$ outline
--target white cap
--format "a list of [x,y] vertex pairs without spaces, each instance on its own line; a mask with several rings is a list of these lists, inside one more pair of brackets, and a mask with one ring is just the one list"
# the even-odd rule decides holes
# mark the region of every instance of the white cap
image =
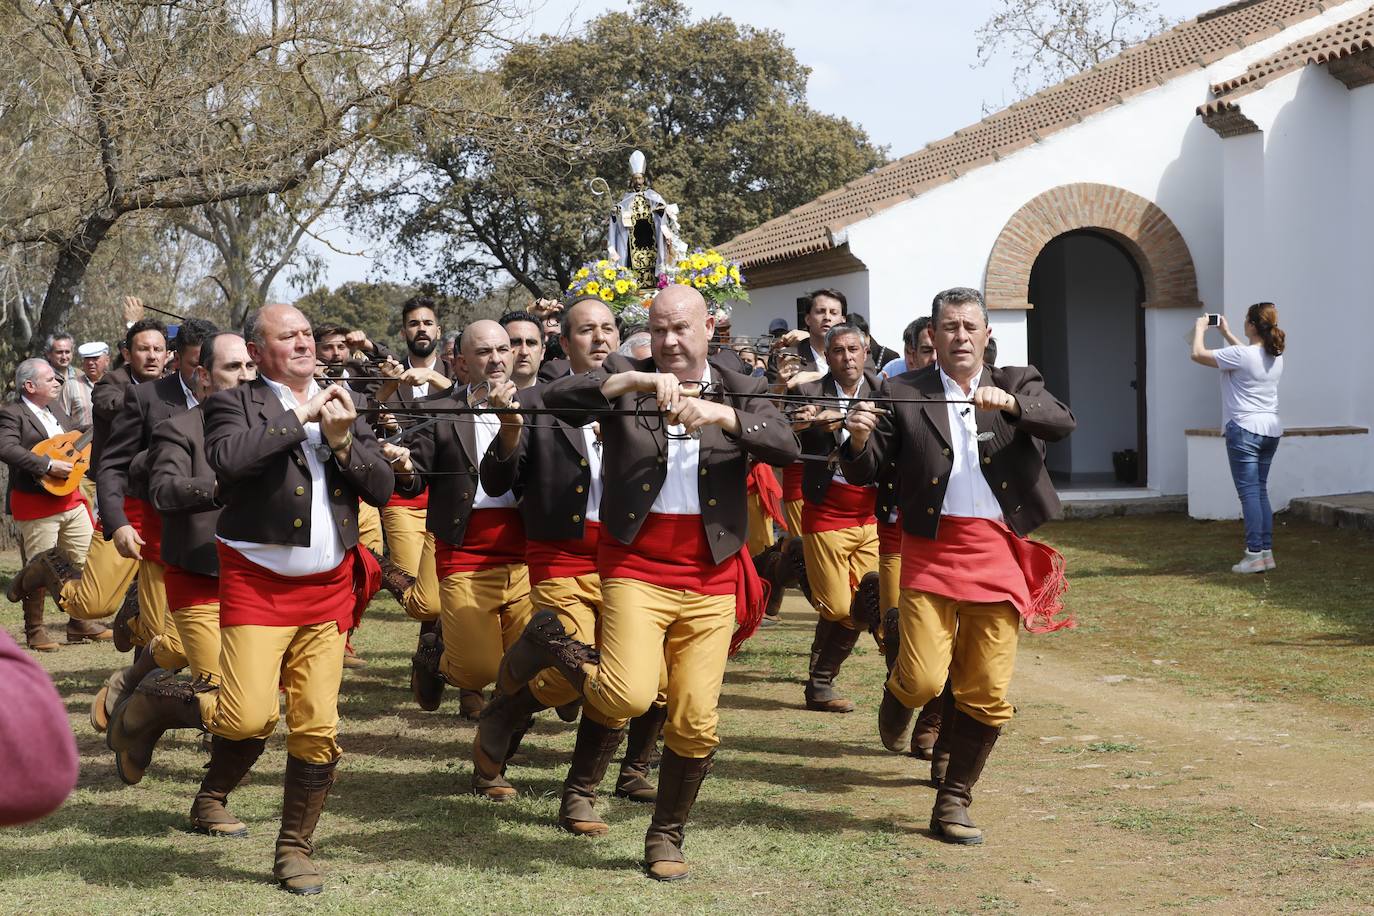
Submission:
[[88,342],[80,345],[78,349],[78,355],[81,359],[96,357],[109,354],[109,345],[103,342]]

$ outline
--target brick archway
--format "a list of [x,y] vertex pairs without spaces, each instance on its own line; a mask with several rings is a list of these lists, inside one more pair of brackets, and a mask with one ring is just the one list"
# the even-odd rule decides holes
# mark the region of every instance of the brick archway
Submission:
[[1144,307],[1200,308],[1194,264],[1184,238],[1166,214],[1154,203],[1123,189],[1103,184],[1079,183],[1057,187],[1041,194],[1022,206],[1002,229],[990,255],[985,276],[985,295],[989,309],[1030,309],[1034,304],[1027,302],[1031,272],[1037,258],[1049,241],[1074,230],[1091,230],[1102,233],[1120,244],[1133,257],[1144,281],[1145,293]]

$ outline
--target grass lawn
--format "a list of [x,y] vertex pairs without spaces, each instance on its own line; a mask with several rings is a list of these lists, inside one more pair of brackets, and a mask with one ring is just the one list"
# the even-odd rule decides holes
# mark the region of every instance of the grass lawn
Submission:
[[[924,835],[932,796],[924,764],[883,750],[874,725],[883,667],[866,635],[840,679],[860,710],[848,717],[804,712],[801,686],[815,615],[796,595],[786,599],[783,624],[757,636],[730,665],[722,705],[722,747],[686,835],[692,879],[675,885],[654,885],[637,870],[649,811],[628,801],[602,800],[611,835],[598,840],[575,840],[552,826],[574,729],[545,714],[525,742],[528,763],[510,771],[521,799],[500,807],[469,796],[471,726],[457,719],[455,690],[438,713],[422,713],[409,699],[406,679],[416,628],[388,599],[376,601],[355,643],[371,666],[345,674],[339,779],[316,836],[328,886],[318,899],[290,899],[269,882],[284,755],[280,733],[230,805],[252,830],[247,840],[215,840],[186,832],[184,819],[205,757],[189,733],[166,738],[144,783],[125,788],[85,713],[96,688],[121,657],[105,646],[75,646],[41,657],[68,703],[83,762],[80,784],[64,808],[36,825],[0,832],[0,911],[18,913],[713,913],[1279,912],[1349,912],[1374,909],[1374,777],[1370,776],[1374,590],[1374,537],[1291,522],[1277,532],[1278,571],[1246,579],[1228,573],[1240,550],[1239,526],[1166,516],[1055,523],[1042,533],[1067,555],[1076,630],[1023,639],[1014,697],[1018,708],[980,784],[973,814],[990,832],[982,848],[954,848]],[[20,609],[5,605],[0,620],[15,634]]]

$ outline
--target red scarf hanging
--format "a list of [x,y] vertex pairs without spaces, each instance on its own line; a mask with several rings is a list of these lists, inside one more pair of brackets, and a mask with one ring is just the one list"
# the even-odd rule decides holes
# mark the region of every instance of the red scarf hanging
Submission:
[[803,500],[803,462],[795,462],[784,467],[782,484],[783,500],[787,502]]
[[145,543],[140,552],[142,559],[161,563],[162,518],[151,503],[140,498],[126,495],[124,502],[124,508],[127,519]]
[[757,494],[762,508],[767,516],[784,527],[786,523],[781,502],[783,491],[771,466],[761,463],[755,463],[746,478],[746,492]]
[[890,523],[878,519],[877,526],[879,545],[879,556],[896,555],[902,553],[902,532],[900,521]]
[[989,519],[946,516],[941,518],[937,538],[931,539],[903,532],[900,588],[922,591],[958,600],[982,603],[1011,602],[1017,609],[1028,632],[1039,634],[1077,625],[1072,616],[1059,617],[1064,610],[1062,598],[1067,589],[1063,556],[1046,544],[1019,537],[1003,524]]

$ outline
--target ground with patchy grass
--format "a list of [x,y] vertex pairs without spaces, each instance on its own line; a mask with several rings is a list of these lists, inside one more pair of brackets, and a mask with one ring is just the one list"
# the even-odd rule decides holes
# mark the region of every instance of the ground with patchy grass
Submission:
[[[783,624],[756,637],[729,668],[722,713],[723,746],[687,833],[692,880],[668,887],[647,881],[636,870],[649,811],[618,799],[603,803],[612,834],[592,842],[567,837],[552,826],[573,727],[544,718],[524,744],[529,764],[511,770],[524,795],[512,805],[494,806],[467,795],[472,727],[457,720],[453,692],[437,714],[411,705],[405,683],[416,628],[389,601],[376,603],[356,643],[371,667],[345,676],[340,777],[317,836],[329,887],[311,901],[288,898],[268,882],[285,749],[278,737],[232,805],[253,831],[248,840],[214,840],[185,832],[185,815],[204,757],[189,734],[167,741],[142,785],[124,788],[85,716],[90,697],[119,657],[108,647],[76,646],[42,658],[67,699],[84,761],[80,785],[63,810],[37,825],[0,833],[0,910],[19,913],[397,912],[686,913],[1301,911],[1340,913],[1374,909],[1374,733],[1369,716],[1374,693],[1374,538],[1290,521],[1277,533],[1279,571],[1266,577],[1240,578],[1227,571],[1239,552],[1239,525],[1156,517],[1056,523],[1042,533],[1069,557],[1074,631],[1024,639],[1013,693],[1018,709],[977,792],[974,815],[990,832],[983,848],[948,847],[925,835],[932,796],[924,764],[883,751],[874,727],[882,664],[866,637],[841,679],[861,711],[844,717],[802,711],[800,686],[815,615],[796,597],[787,598]],[[14,634],[20,611],[7,605],[0,618]]]

